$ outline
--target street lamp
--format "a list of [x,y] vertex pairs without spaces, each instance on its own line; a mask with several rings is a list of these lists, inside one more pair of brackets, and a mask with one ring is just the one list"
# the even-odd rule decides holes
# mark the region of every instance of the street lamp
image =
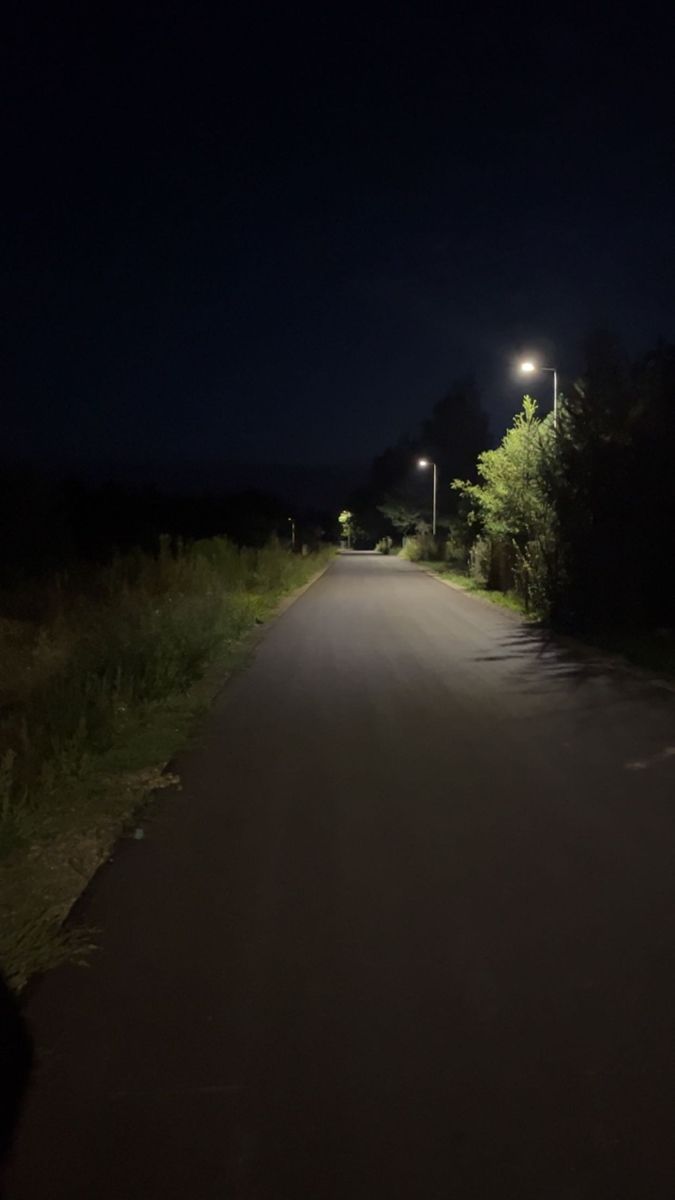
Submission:
[[296,540],[296,530],[295,521],[290,515],[287,519],[290,524],[291,528],[291,537],[292,549],[295,550]]
[[529,360],[521,362],[520,367],[521,373],[530,374],[538,371],[544,371],[551,372],[553,376],[553,405],[554,429],[557,429],[557,371],[555,368],[539,366]]
[[424,458],[418,459],[418,467],[425,468],[429,466],[433,467],[433,498],[432,521],[432,535],[436,537],[436,519],[437,497],[437,468],[436,463]]

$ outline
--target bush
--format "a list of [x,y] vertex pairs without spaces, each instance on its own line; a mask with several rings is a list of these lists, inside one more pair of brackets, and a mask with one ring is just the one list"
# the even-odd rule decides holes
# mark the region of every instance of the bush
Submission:
[[512,573],[517,594],[524,604],[527,611],[541,615],[547,614],[550,610],[556,580],[561,578],[558,562],[557,547],[554,535],[551,531],[548,537],[544,536],[529,542],[523,551],[519,554]]
[[459,568],[467,566],[469,550],[464,543],[451,534],[445,541],[443,557],[446,562]]
[[393,540],[390,536],[385,536],[376,543],[376,551],[384,555],[389,555],[393,546]]
[[427,532],[422,532],[405,538],[401,557],[413,562],[424,561],[437,561],[443,559],[443,549],[440,539],[434,538],[432,534]]
[[443,559],[454,567],[462,570],[468,566],[470,549],[477,533],[476,527],[471,522],[467,511],[468,505],[465,499],[460,498],[460,512],[449,519],[447,536],[443,548]]
[[492,565],[492,544],[490,539],[484,536],[479,536],[472,545],[469,554],[469,574],[471,578],[478,586],[487,587],[490,581]]
[[473,544],[469,561],[470,575],[481,586],[508,592],[515,586],[519,596],[529,608],[545,596],[549,588],[548,574],[553,562],[549,554],[539,551],[549,543],[555,527],[555,514],[551,500],[549,477],[555,458],[557,442],[550,417],[539,419],[535,400],[524,396],[522,409],[496,449],[483,452],[478,461],[479,483],[456,481],[453,486],[472,507],[474,520],[483,532]]

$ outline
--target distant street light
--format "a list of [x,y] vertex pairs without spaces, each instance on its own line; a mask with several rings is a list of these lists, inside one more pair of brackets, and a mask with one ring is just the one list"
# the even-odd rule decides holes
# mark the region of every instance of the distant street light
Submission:
[[433,466],[433,498],[432,521],[432,535],[436,537],[436,521],[437,499],[437,468],[436,463],[424,458],[418,459],[418,467],[425,468],[429,466]]
[[555,368],[539,366],[529,360],[521,362],[520,367],[521,372],[527,374],[535,373],[537,370],[551,372],[553,376],[553,407],[554,429],[557,429],[557,371]]
[[293,518],[289,516],[287,519],[290,524],[291,528],[291,541],[293,550],[295,550],[296,540],[296,529],[295,522]]

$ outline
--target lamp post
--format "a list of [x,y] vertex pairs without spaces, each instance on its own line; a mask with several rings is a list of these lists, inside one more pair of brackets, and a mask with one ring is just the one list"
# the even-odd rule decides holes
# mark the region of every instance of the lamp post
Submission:
[[292,549],[295,550],[296,540],[296,531],[295,522],[293,518],[289,516],[288,521],[291,527],[291,539]]
[[424,468],[431,466],[433,469],[433,497],[432,520],[432,535],[436,537],[436,522],[437,500],[437,468],[436,463],[424,458],[418,459],[418,466]]
[[525,360],[520,365],[520,369],[522,373],[529,374],[536,372],[537,370],[551,372],[553,376],[553,419],[554,429],[557,429],[557,369],[549,367],[538,366],[530,360]]

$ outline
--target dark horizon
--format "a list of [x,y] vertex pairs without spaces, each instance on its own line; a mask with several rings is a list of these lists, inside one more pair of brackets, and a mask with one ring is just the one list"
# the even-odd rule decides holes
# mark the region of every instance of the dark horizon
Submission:
[[60,486],[70,482],[97,490],[112,485],[129,494],[154,492],[164,497],[210,497],[214,500],[249,493],[273,498],[290,507],[296,513],[314,511],[336,514],[347,503],[349,495],[369,482],[371,462],[293,463],[236,461],[214,458],[195,459],[115,460],[84,461],[57,459],[8,459],[0,456],[0,475],[27,483],[31,481]]
[[[152,5],[60,13],[13,7],[5,82],[7,97],[9,375],[3,416],[5,449],[20,457],[129,461],[220,458],[242,462],[365,462],[421,420],[457,377],[475,375],[496,435],[502,432],[525,390],[512,368],[520,355],[539,349],[564,374],[578,371],[580,338],[599,323],[615,330],[632,354],[675,330],[671,64],[662,26],[630,15],[497,14],[485,4],[467,14],[424,16],[403,5],[383,19],[376,8],[263,11],[255,22],[244,6],[195,10],[180,2],[168,12]],[[529,388],[546,404],[549,380],[540,377]]]

